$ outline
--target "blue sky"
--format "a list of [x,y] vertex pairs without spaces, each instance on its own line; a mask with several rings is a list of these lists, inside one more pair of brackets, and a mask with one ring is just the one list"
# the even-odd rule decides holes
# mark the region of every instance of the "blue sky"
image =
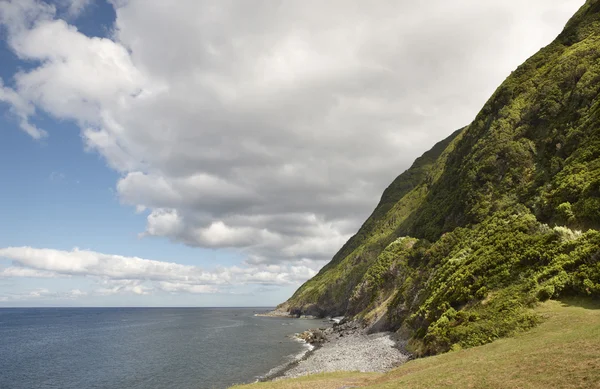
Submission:
[[160,1],[17,0],[0,3],[0,124],[0,306],[272,306],[286,300],[303,281],[314,275],[355,231],[375,206],[383,189],[417,157],[434,143],[470,121],[501,81],[521,62],[555,37],[583,1],[491,1],[459,0],[451,6],[440,0],[426,6],[403,1],[379,2],[377,7],[336,2],[238,3],[181,1],[176,9]]

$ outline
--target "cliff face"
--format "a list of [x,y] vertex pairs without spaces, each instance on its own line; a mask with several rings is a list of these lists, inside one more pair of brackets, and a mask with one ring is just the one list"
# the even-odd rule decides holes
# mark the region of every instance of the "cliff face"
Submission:
[[412,350],[418,354],[428,354],[481,344],[535,324],[537,319],[525,309],[537,301],[567,294],[600,295],[600,113],[600,1],[589,0],[569,22],[557,39],[516,69],[498,89],[469,126],[457,131],[419,158],[387,188],[373,213],[360,229],[316,276],[301,286],[291,298],[279,307],[294,313],[356,316],[374,328],[398,330],[411,338]]

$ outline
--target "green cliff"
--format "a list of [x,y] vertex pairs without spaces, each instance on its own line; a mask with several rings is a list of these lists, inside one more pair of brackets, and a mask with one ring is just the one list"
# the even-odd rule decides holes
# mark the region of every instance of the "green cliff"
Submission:
[[600,1],[588,0],[553,43],[544,48],[515,70],[496,91],[472,123],[439,143],[419,158],[386,189],[376,209],[360,229],[316,276],[301,286],[291,298],[279,307],[293,313],[354,316],[373,328],[394,330],[411,339],[410,346],[414,354],[425,355],[482,344],[535,325],[539,318],[527,309],[540,301],[567,295],[582,295],[600,298],[600,80]]

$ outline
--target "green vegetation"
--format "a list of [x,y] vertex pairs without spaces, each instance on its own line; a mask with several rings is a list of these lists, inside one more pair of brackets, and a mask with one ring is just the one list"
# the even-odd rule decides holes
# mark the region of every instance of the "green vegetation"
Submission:
[[348,372],[340,373],[317,374],[290,380],[284,380],[273,382],[259,383],[232,387],[231,389],[339,389],[345,387],[359,387],[367,383],[369,379],[379,376],[375,374],[369,374]]
[[540,317],[543,323],[532,330],[514,337],[499,340],[491,344],[411,361],[385,374],[340,373],[315,375],[297,379],[240,386],[235,389],[316,389],[354,387],[378,389],[390,388],[495,388],[600,388],[600,302],[589,299],[548,301],[539,305],[535,310],[535,316]]
[[319,274],[304,284],[282,307],[292,312],[322,315],[352,315],[377,329],[394,329],[409,338],[411,351],[421,356],[482,345],[536,326],[541,318],[529,309],[544,300],[568,296],[587,296],[600,298],[600,72],[600,1],[589,0],[570,21],[557,39],[515,70],[497,90],[470,125],[456,132],[419,158],[387,188],[375,210],[356,235],[350,239]]

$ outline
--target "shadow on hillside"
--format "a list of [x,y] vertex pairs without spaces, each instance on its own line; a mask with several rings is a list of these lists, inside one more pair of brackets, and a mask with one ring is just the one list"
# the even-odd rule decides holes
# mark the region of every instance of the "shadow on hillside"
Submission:
[[563,306],[568,307],[580,307],[585,309],[600,310],[600,301],[591,298],[583,297],[565,297],[557,299]]

